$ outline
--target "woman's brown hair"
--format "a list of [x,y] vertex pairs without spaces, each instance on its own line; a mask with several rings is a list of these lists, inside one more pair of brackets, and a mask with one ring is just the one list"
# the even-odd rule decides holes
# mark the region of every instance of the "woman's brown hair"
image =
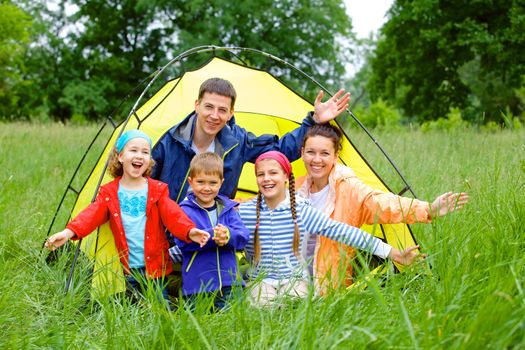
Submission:
[[306,133],[303,139],[303,148],[308,139],[315,136],[321,136],[330,139],[333,143],[335,152],[338,153],[342,148],[342,138],[343,134],[339,128],[329,123],[323,124],[317,124],[309,128]]

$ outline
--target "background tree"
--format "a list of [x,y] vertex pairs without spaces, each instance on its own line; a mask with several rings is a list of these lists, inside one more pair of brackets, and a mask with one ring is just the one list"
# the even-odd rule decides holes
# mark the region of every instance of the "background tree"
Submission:
[[341,0],[319,0],[303,1],[295,0],[273,1],[269,0],[238,2],[223,0],[182,0],[178,1],[154,0],[70,0],[53,7],[46,6],[36,0],[18,0],[19,5],[41,26],[26,60],[31,68],[26,78],[34,82],[29,104],[31,108],[23,112],[27,115],[39,111],[46,111],[55,118],[66,120],[77,114],[92,119],[100,118],[109,114],[132,88],[175,55],[191,47],[202,45],[244,46],[267,51],[289,61],[329,86],[340,82],[354,37],[351,31],[352,25]]
[[29,42],[30,35],[31,21],[29,16],[9,1],[0,1],[0,107],[0,115],[7,119],[16,118],[15,111],[20,98],[18,91],[23,87],[22,75],[25,69],[23,58]]
[[372,76],[369,82],[370,91],[373,99],[381,97],[388,100],[404,110],[405,114],[420,121],[436,119],[445,116],[452,107],[459,107],[463,112],[464,117],[471,120],[500,120],[502,111],[509,110],[515,115],[523,113],[525,107],[518,97],[516,91],[521,85],[521,77],[525,72],[525,5],[524,0],[479,0],[475,1],[423,0],[417,1],[397,0],[389,12],[389,19],[382,29],[382,36],[372,63]]
[[351,20],[347,15],[342,0],[319,0],[309,1],[289,0],[279,1],[269,0],[234,2],[227,0],[187,0],[178,2],[165,1],[166,6],[173,6],[172,12],[180,16],[172,19],[179,27],[178,37],[183,49],[206,44],[249,47],[259,49],[276,55],[292,63],[302,70],[327,84],[332,85],[339,82],[345,71],[345,65],[349,60],[350,46],[355,39],[351,31],[352,27]]

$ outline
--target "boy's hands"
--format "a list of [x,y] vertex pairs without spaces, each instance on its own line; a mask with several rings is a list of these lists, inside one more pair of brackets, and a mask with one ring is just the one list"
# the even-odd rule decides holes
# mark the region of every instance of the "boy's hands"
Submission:
[[218,246],[223,246],[229,242],[228,228],[221,224],[218,224],[214,229],[214,237],[212,238]]
[[[212,238],[218,246],[223,246],[228,243],[229,239],[229,235],[227,227],[219,223],[214,229],[214,237]],[[201,248],[207,243],[210,238],[210,234],[208,232],[195,228],[193,228],[188,234],[190,239],[195,242],[199,244]]]
[[393,247],[390,253],[390,258],[395,262],[399,264],[407,266],[412,264],[415,260],[419,258],[423,259],[426,258],[426,254],[420,254],[417,250],[419,249],[419,245],[415,245],[417,246],[412,246],[405,249],[401,251]]
[[200,245],[201,248],[207,243],[210,237],[209,233],[205,231],[196,228],[192,228],[188,233],[188,237],[194,242]]
[[45,245],[46,248],[52,251],[56,250],[58,248],[63,245],[70,239],[75,236],[75,233],[69,229],[66,228],[66,229],[51,236],[46,240]]

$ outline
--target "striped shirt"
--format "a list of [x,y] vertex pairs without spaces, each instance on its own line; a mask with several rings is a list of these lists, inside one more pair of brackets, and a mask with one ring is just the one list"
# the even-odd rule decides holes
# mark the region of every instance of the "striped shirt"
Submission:
[[[318,234],[354,247],[366,250],[382,258],[387,258],[392,247],[366,232],[354,227],[332,220],[324,214],[311,206],[309,201],[299,195],[296,195],[297,220],[300,233],[300,252],[303,261],[299,261],[293,252],[294,223],[292,217],[289,198],[287,193],[287,198],[272,210],[268,209],[263,196],[260,211],[259,235],[261,251],[259,264],[254,269],[250,277],[255,278],[262,273],[265,279],[277,282],[295,278],[307,278],[304,259],[305,253],[305,242],[311,234]],[[246,251],[249,258],[254,258],[254,233],[256,222],[256,207],[257,199],[255,198],[250,201],[241,203],[239,210],[241,218],[251,233],[249,242],[246,247]]]

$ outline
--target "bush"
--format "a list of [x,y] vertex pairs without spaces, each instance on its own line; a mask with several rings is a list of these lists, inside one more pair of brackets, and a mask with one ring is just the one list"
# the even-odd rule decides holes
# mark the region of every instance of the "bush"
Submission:
[[392,106],[380,98],[379,100],[373,103],[367,108],[361,107],[355,108],[355,114],[358,119],[368,128],[397,128],[400,124],[402,118],[400,113]]
[[466,129],[470,127],[470,125],[467,121],[463,120],[461,111],[459,108],[451,107],[448,114],[447,114],[445,119],[441,117],[434,121],[424,122],[421,126],[421,130],[424,132],[435,130],[444,130],[448,131],[455,130],[461,130]]
[[493,121],[490,121],[483,125],[481,129],[484,131],[488,132],[495,133],[501,130],[500,125],[497,123]]
[[521,129],[522,125],[522,124],[519,118],[513,115],[508,106],[505,111],[505,112],[501,111],[501,115],[504,122],[505,127],[512,130],[515,129]]

